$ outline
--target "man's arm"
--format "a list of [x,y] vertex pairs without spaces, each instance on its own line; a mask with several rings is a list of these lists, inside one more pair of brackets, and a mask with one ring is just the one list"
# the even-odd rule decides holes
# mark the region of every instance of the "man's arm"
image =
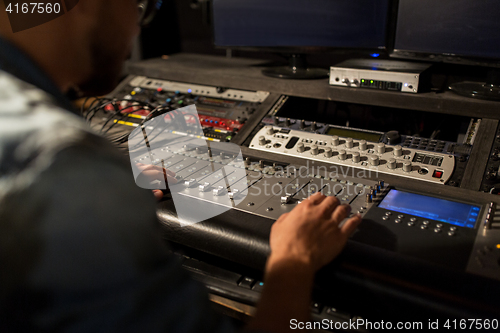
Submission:
[[270,238],[271,253],[267,261],[264,282],[264,287],[254,320],[249,324],[248,328],[276,332],[285,332],[290,331],[290,320],[307,321],[310,317],[309,307],[313,285],[314,275],[319,269],[334,259],[341,251],[349,238],[361,221],[361,217],[357,215],[350,219],[339,229],[339,223],[350,213],[350,207],[346,205],[339,205],[339,201],[334,197],[326,197],[320,193],[317,193],[298,205],[292,212],[282,215],[275,223],[272,228]]
[[41,173],[26,191],[13,194],[11,202],[14,206],[11,210],[17,225],[26,225],[23,236],[38,245],[36,261],[24,270],[27,274],[17,285],[8,308],[13,326],[26,325],[26,331],[102,332],[114,331],[145,332],[233,332],[231,325],[212,310],[204,286],[190,279],[188,273],[181,269],[180,260],[168,253],[155,213],[155,201],[150,191],[138,188],[135,184],[131,173],[122,160],[111,156],[116,153],[110,149],[89,149],[85,147],[74,146],[58,153],[52,164]]

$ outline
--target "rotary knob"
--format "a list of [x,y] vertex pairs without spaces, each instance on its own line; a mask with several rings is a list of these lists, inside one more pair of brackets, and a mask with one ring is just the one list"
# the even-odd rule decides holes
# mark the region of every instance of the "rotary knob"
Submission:
[[346,160],[347,158],[347,154],[345,150],[340,150],[339,153],[339,159],[342,160]]
[[380,162],[379,157],[375,155],[371,155],[373,156],[370,156],[369,160],[371,165],[376,166],[378,166]]
[[355,164],[356,163],[360,162],[360,153],[358,152],[353,152],[352,155],[352,160]]
[[340,142],[339,139],[339,137],[335,135],[333,136],[332,137],[332,145],[334,146],[338,146]]
[[297,146],[297,151],[300,153],[304,152],[305,150],[304,144],[302,143],[298,143]]
[[273,135],[274,133],[274,131],[273,126],[268,126],[264,127],[266,128],[266,134],[269,135]]
[[396,157],[402,156],[403,153],[402,148],[400,145],[396,145],[395,147],[394,145],[394,156],[398,156]]
[[397,166],[396,161],[395,159],[389,159],[388,162],[388,168],[391,169],[396,169]]
[[332,157],[333,153],[331,148],[325,148],[324,156],[329,158]]
[[311,145],[311,154],[313,155],[317,155],[319,152],[318,146],[315,144],[313,145]]
[[345,146],[348,148],[352,148],[353,146],[353,139],[349,137],[345,139],[347,140],[346,141]]
[[367,149],[367,144],[366,140],[361,140],[359,143],[359,149],[363,151]]
[[259,139],[259,145],[261,145],[261,146],[266,144],[267,142],[265,137],[264,136],[260,136]]
[[407,172],[411,172],[412,170],[412,166],[411,162],[407,161],[403,163],[403,171]]
[[378,143],[377,146],[377,151],[380,155],[381,154],[385,153],[385,144],[383,143]]

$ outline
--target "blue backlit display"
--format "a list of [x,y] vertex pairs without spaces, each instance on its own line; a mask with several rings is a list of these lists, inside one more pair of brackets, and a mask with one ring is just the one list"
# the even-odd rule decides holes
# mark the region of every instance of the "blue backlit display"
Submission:
[[424,218],[451,224],[463,227],[474,228],[480,212],[480,207],[475,205],[446,200],[428,196],[391,189],[378,207],[397,212],[408,214]]

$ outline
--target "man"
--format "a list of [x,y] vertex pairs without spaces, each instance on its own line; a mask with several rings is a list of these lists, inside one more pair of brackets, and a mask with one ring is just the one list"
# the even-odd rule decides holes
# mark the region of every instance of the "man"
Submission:
[[[104,139],[92,133],[84,122],[74,112],[63,94],[73,87],[92,93],[104,93],[116,85],[121,66],[129,53],[133,38],[139,33],[137,0],[82,0],[69,12],[52,21],[24,31],[12,33],[4,4],[0,4],[0,304],[0,331],[51,331],[86,332],[109,331],[232,332],[230,325],[211,312],[203,287],[187,278],[178,261],[169,254],[159,235],[153,194],[134,185],[129,163]],[[360,221],[359,216],[352,217],[340,229],[338,224],[349,214],[349,207],[338,203],[336,198],[316,194],[274,222],[270,237],[271,253],[266,265],[265,284],[255,317],[247,329],[274,332],[288,331],[290,319],[307,320],[314,273],[337,256]]]

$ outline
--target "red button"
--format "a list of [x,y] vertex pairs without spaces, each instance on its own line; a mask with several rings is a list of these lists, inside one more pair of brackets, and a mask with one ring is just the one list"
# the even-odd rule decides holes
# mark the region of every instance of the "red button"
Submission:
[[441,178],[443,174],[443,171],[435,170],[433,174],[433,177],[436,178]]

